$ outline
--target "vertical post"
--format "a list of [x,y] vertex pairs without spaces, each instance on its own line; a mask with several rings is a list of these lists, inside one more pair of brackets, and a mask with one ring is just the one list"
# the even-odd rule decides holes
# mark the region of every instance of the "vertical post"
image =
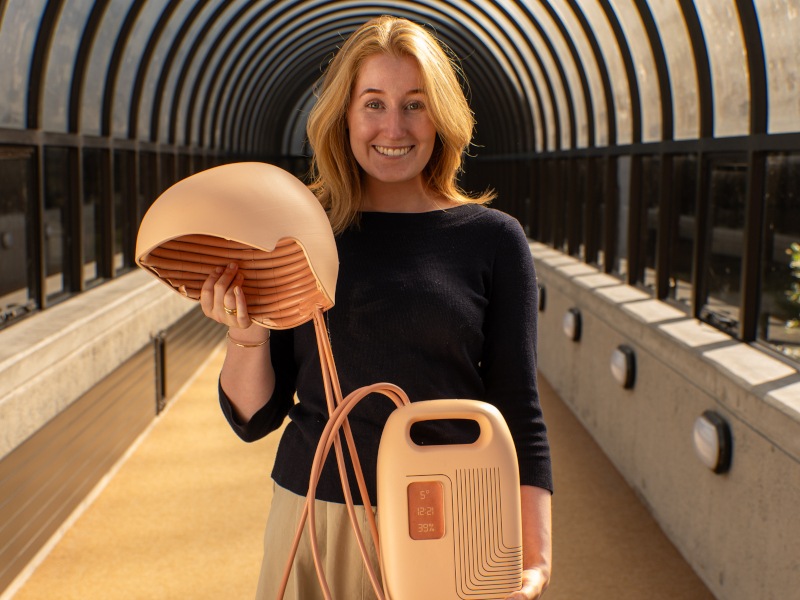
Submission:
[[166,332],[162,330],[153,336],[155,367],[155,403],[156,415],[160,414],[166,406]]

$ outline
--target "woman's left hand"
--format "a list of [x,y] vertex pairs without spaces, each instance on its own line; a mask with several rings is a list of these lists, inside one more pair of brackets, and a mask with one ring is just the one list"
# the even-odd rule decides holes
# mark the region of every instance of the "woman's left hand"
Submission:
[[548,578],[545,575],[540,569],[535,568],[522,571],[522,588],[508,596],[505,600],[536,600],[541,598],[549,582]]

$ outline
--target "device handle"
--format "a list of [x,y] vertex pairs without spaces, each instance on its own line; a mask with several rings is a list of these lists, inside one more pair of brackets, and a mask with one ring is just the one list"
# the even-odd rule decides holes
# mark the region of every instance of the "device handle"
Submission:
[[421,449],[427,449],[414,443],[411,437],[411,427],[416,423],[444,419],[466,419],[476,421],[479,426],[480,432],[478,437],[473,443],[464,445],[466,448],[478,450],[490,444],[497,432],[508,432],[507,425],[499,410],[495,406],[482,401],[467,399],[440,399],[414,402],[394,411],[394,419],[401,418],[405,420],[404,431],[407,443]]

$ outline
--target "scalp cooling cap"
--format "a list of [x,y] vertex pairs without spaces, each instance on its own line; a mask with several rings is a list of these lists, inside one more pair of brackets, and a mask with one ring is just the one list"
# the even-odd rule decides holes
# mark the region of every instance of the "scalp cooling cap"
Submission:
[[338,269],[338,256],[334,238],[327,216],[314,194],[297,178],[278,167],[263,163],[244,162],[223,165],[200,172],[176,183],[157,198],[144,217],[138,233],[135,255],[136,263],[174,290],[191,299],[199,301],[202,284],[213,270],[235,261],[245,278],[242,285],[252,322],[275,330],[292,328],[312,319],[315,306],[325,310],[333,306]]

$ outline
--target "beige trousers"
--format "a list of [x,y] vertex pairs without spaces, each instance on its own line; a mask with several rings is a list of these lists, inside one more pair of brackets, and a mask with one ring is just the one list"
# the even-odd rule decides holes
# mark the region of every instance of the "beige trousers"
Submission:
[[[349,518],[346,505],[317,501],[315,510],[318,542],[321,558],[330,591],[334,600],[374,600],[376,596],[363,562]],[[274,493],[264,539],[264,554],[256,600],[276,600],[297,526],[301,517],[305,498],[274,484]],[[317,576],[306,525],[291,572],[284,598],[288,600],[320,600],[324,599]],[[368,526],[363,506],[356,506],[362,533],[374,568],[379,577],[378,563]]]

